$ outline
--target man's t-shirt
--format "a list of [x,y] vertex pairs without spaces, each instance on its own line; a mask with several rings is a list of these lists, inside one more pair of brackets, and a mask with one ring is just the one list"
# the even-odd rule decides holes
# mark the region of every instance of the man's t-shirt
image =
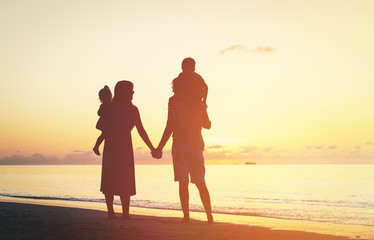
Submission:
[[169,99],[169,105],[168,124],[172,125],[173,133],[173,143],[176,144],[198,146],[203,150],[204,148],[204,143],[201,132],[203,126],[205,128],[210,128],[210,121],[207,114],[206,109],[206,104],[200,101],[194,101],[182,100],[177,98],[174,96]]

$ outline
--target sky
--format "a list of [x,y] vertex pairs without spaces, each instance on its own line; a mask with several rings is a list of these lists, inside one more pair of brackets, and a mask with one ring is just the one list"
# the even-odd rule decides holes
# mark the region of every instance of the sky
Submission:
[[[181,61],[188,56],[196,60],[196,72],[202,75],[209,87],[207,103],[212,125],[211,130],[203,130],[206,147],[204,152],[206,163],[220,164],[253,162],[259,164],[374,164],[374,98],[372,94],[374,87],[374,71],[372,65],[374,61],[374,1],[323,0],[307,1],[288,0],[282,1],[273,0],[257,1],[246,0],[212,1],[141,0],[133,1],[97,1],[1,0],[0,5],[0,164],[100,164],[101,158],[93,154],[92,148],[100,132],[95,128],[99,106],[98,91],[106,84],[113,90],[116,82],[130,79],[134,84],[133,104],[139,108],[143,124],[153,144],[157,147],[166,123],[168,98],[172,95],[170,82],[181,72]],[[149,151],[134,129],[132,132],[136,164],[171,163],[170,149],[171,139],[166,146],[162,160],[152,159]]]

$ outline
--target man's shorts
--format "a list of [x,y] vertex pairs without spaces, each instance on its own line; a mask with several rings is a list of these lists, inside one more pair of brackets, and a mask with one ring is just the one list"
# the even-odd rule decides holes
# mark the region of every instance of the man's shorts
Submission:
[[205,183],[205,172],[203,152],[201,148],[197,146],[191,146],[185,145],[173,144],[172,149],[172,153],[174,173],[174,181],[189,181],[189,174],[191,178],[191,183],[197,184],[198,183]]

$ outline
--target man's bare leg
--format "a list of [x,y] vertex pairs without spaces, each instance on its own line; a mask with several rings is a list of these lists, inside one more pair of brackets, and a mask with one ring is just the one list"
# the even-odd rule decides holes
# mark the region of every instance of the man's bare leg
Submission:
[[210,195],[205,183],[199,183],[195,185],[198,187],[196,188],[198,188],[201,200],[207,215],[208,223],[212,223],[214,222],[211,210],[211,204]]
[[183,218],[182,222],[184,223],[188,223],[190,218],[189,213],[189,197],[188,184],[189,184],[188,180],[186,181],[179,181],[179,193],[181,205],[184,217]]

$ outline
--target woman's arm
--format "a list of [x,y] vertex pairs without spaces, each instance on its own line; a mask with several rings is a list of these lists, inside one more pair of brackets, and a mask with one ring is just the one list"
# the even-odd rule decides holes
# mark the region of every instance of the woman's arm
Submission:
[[149,148],[152,151],[156,150],[155,149],[152,144],[145,130],[141,121],[140,115],[138,109],[136,112],[137,117],[136,115],[135,125],[140,136],[145,143]]

